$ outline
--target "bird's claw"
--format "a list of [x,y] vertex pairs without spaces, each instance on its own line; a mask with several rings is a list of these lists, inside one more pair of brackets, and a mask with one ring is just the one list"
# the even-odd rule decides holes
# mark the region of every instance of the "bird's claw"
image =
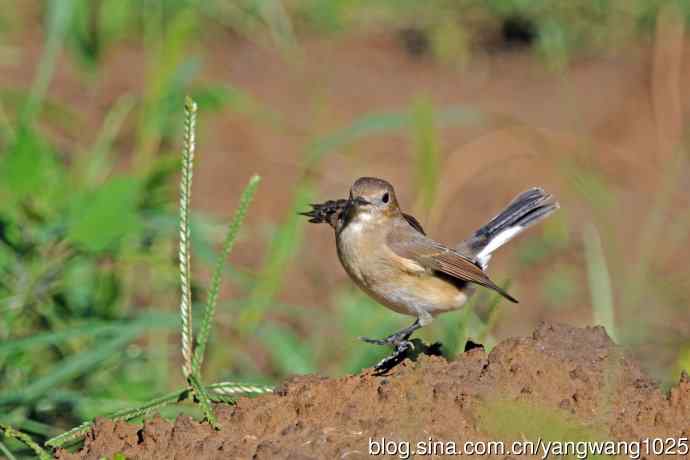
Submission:
[[397,365],[405,359],[407,355],[407,353],[415,348],[413,342],[407,340],[403,340],[397,343],[394,353],[378,362],[374,368],[374,371],[378,374],[385,373]]
[[387,345],[392,344],[386,340],[388,339],[374,339],[362,336],[360,336],[359,339],[367,343],[378,345]]

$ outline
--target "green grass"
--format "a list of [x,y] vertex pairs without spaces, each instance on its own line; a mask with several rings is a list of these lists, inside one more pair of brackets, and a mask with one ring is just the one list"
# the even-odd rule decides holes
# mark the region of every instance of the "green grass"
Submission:
[[[28,435],[4,424],[0,424],[0,429],[6,438],[16,440],[21,442],[31,449],[40,460],[48,460],[53,457],[49,454]],[[13,456],[3,444],[1,449],[9,454],[8,457],[12,458]]]
[[587,270],[592,302],[591,303],[593,311],[593,322],[605,327],[608,334],[614,341],[618,342],[617,331],[615,320],[614,302],[610,276],[601,244],[601,240],[596,228],[590,226],[585,229],[584,238],[585,255],[587,262]]
[[[259,182],[259,176],[252,177],[241,197],[240,204],[226,236],[208,291],[208,300],[205,306],[201,327],[195,337],[192,325],[191,264],[191,234],[189,216],[195,148],[197,105],[191,98],[187,98],[185,105],[185,130],[182,160],[182,176],[180,188],[180,237],[179,248],[181,299],[180,315],[181,323],[181,349],[183,361],[183,374],[189,386],[171,394],[150,400],[137,408],[118,411],[107,416],[114,420],[129,420],[145,416],[170,404],[179,402],[191,397],[200,407],[207,421],[217,429],[221,428],[212,409],[211,402],[233,402],[232,395],[264,393],[270,391],[269,387],[228,382],[215,384],[208,387],[202,382],[201,369],[217,302],[224,262],[229,255]],[[3,402],[13,402],[13,398],[27,399],[54,386],[77,371],[102,360],[116,347],[129,342],[136,337],[137,329],[131,327],[101,348],[75,357],[74,362],[63,363],[62,367],[48,379],[38,381],[14,395],[10,394]],[[86,422],[49,440],[45,444],[55,448],[77,440],[91,428],[93,422]]]

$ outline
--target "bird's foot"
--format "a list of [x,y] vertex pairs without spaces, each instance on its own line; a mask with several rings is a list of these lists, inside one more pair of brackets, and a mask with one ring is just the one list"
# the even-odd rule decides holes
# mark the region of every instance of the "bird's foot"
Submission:
[[[409,351],[414,350],[414,345],[412,341],[407,340],[403,340],[398,342],[393,353],[379,361],[374,368],[375,374],[381,374],[387,372],[402,362],[407,356]],[[378,343],[377,341],[372,343]]]
[[380,374],[388,371],[404,360],[409,354],[418,353],[414,342],[421,346],[420,350],[425,348],[423,342],[417,339],[413,341],[409,340],[413,333],[422,326],[419,317],[413,324],[403,329],[398,331],[383,339],[373,339],[365,337],[359,337],[365,342],[377,345],[388,345],[394,347],[394,352],[389,356],[380,361],[374,368],[376,373]]

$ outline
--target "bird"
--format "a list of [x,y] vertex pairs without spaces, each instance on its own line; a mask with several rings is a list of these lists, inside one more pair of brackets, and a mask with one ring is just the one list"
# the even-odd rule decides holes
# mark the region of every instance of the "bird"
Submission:
[[453,247],[445,245],[429,237],[417,219],[401,210],[394,188],[388,181],[373,177],[361,177],[354,182],[350,189],[348,198],[311,204],[311,211],[299,213],[309,218],[310,223],[328,223],[335,231],[337,255],[344,269],[355,284],[378,303],[396,312],[416,318],[412,324],[382,339],[359,337],[367,343],[393,346],[394,352],[375,366],[375,370],[384,370],[399,362],[414,345],[410,340],[411,335],[420,328],[429,325],[435,316],[460,309],[479,286],[495,291],[511,302],[518,303],[517,299],[490,279],[486,272],[490,259],[495,251],[531,226],[544,219],[559,208],[559,203],[541,188],[533,187],[519,194],[497,215],[467,238]]

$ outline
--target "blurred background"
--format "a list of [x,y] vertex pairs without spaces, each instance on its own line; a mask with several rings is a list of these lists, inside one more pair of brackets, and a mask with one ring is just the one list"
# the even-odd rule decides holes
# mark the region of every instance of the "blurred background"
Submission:
[[541,320],[584,326],[600,324],[664,386],[676,382],[682,369],[690,370],[688,117],[690,86],[689,0],[573,0],[566,2],[511,0],[86,0],[22,1],[0,0],[0,419],[43,439],[92,417],[143,401],[183,386],[178,332],[177,203],[184,97],[188,93],[199,103],[200,116],[192,204],[194,295],[201,311],[214,258],[243,188],[254,172],[263,178],[227,268],[205,370],[205,381],[278,382],[290,374],[316,372],[337,377],[372,365],[387,351],[359,342],[357,336],[385,336],[411,321],[376,305],[353,286],[337,260],[332,229],[297,216],[310,203],[346,197],[350,184],[361,175],[378,176],[393,182],[404,210],[416,215],[433,238],[452,245],[465,238],[526,187],[541,186],[557,196],[563,209],[495,254],[489,274],[521,301],[513,306],[481,289],[466,310],[442,316],[419,335],[429,341],[440,340],[449,358],[461,352],[468,337],[489,347],[505,337],[529,335]]

